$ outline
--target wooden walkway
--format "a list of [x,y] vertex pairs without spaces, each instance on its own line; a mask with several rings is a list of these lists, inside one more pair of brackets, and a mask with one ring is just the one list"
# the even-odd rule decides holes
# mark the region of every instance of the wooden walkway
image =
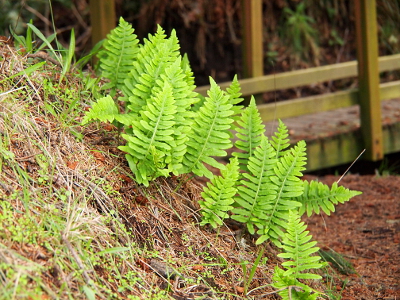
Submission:
[[[360,120],[359,105],[312,114],[282,119],[289,130],[291,142],[294,143],[300,140],[305,140],[307,143],[308,161],[307,170],[311,171],[323,168],[331,167],[336,165],[350,163],[363,151],[362,147],[363,143],[360,128]],[[386,154],[400,151],[400,99],[394,99],[381,102],[383,130],[384,152]],[[277,121],[273,122],[265,122],[267,135],[276,131]]]

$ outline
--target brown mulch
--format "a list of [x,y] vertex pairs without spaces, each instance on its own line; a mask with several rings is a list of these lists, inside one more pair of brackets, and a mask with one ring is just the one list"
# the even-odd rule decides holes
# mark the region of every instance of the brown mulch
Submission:
[[[379,177],[370,175],[366,176],[348,175],[342,179],[341,184],[351,189],[362,191],[362,195],[355,197],[343,205],[338,205],[335,212],[330,217],[324,216],[315,216],[305,219],[313,238],[319,242],[318,246],[325,250],[333,250],[342,255],[353,264],[356,273],[347,275],[340,275],[341,281],[334,282],[338,291],[342,290],[342,299],[398,299],[400,295],[400,191],[400,177],[396,176]],[[326,176],[317,179],[330,185],[340,177],[334,176]],[[311,176],[306,176],[309,180]]]

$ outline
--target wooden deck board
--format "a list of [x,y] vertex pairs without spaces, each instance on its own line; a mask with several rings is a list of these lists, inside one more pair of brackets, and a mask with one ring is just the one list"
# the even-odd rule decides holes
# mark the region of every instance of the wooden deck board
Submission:
[[[363,149],[363,143],[360,128],[360,110],[358,105],[324,112],[283,119],[289,130],[291,142],[295,143],[300,140],[304,140],[307,142],[308,158],[307,170],[311,171],[314,170],[352,162]],[[394,99],[381,102],[382,112],[383,134],[384,140],[383,144],[385,154],[387,154],[400,151],[400,99]],[[267,135],[275,131],[277,124],[276,120],[275,122],[265,122]]]

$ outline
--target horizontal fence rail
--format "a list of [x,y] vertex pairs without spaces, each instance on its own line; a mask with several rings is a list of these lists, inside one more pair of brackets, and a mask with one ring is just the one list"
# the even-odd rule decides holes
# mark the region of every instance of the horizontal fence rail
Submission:
[[[312,68],[280,73],[273,75],[267,75],[258,77],[239,80],[242,89],[241,93],[245,96],[254,95],[270,91],[286,89],[313,84],[320,82],[335,80],[357,76],[357,61],[353,61]],[[382,72],[400,69],[400,54],[396,54],[394,55],[379,57],[379,71]],[[211,86],[201,86],[196,89],[197,92],[205,96],[210,87]],[[218,83],[222,89],[226,89],[232,82]]]

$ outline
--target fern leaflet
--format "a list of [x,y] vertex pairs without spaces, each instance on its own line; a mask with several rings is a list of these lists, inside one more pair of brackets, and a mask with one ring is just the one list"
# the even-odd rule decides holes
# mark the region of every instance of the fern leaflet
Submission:
[[241,180],[238,189],[238,195],[235,199],[236,204],[241,207],[234,208],[232,211],[234,214],[231,218],[246,224],[249,232],[253,235],[255,231],[254,226],[255,225],[259,228],[263,228],[265,213],[265,206],[276,198],[276,190],[270,189],[271,183],[270,178],[273,174],[273,166],[276,164],[275,153],[266,136],[262,135],[260,144],[255,150],[253,156],[249,157],[248,166],[250,173],[243,173],[244,179]]
[[241,152],[233,152],[232,155],[238,157],[240,169],[245,172],[249,171],[247,166],[249,158],[253,156],[254,150],[260,145],[261,139],[265,132],[264,126],[257,108],[254,97],[251,97],[250,103],[248,107],[243,111],[240,118],[237,122],[238,126],[234,127],[237,132],[235,136],[239,139],[235,143],[235,147],[243,151]]
[[285,229],[287,224],[287,215],[289,210],[301,206],[299,202],[291,200],[294,197],[300,196],[303,192],[303,185],[300,179],[302,175],[301,171],[305,169],[304,166],[306,163],[306,145],[304,141],[299,141],[297,145],[285,152],[285,155],[280,157],[273,170],[273,174],[270,178],[271,183],[268,188],[275,192],[275,198],[268,203],[265,204],[264,210],[266,214],[265,216],[258,216],[265,218],[263,226],[258,232],[261,236],[256,243],[259,244],[270,238],[276,245],[280,245],[279,239],[283,234],[283,229]]
[[200,225],[210,224],[214,228],[223,224],[223,219],[229,216],[227,212],[234,208],[231,206],[234,202],[233,198],[236,194],[237,190],[235,186],[239,176],[238,167],[238,162],[237,158],[232,158],[229,164],[227,164],[226,169],[221,171],[222,176],[216,176],[211,179],[211,183],[209,181],[201,194],[204,200],[205,201],[199,201],[200,206],[202,209],[201,213],[203,216],[202,221]]
[[113,122],[116,117],[119,113],[119,110],[111,96],[107,96],[102,98],[101,98],[94,103],[91,108],[86,114],[83,120],[82,121],[82,125],[86,125],[89,121],[94,120],[99,120],[103,122]]
[[290,145],[290,141],[287,137],[289,136],[287,127],[286,126],[279,118],[278,123],[279,121],[277,132],[271,138],[271,143],[276,152],[277,156],[277,158],[282,156],[285,155],[285,149],[287,149]]
[[171,160],[172,152],[175,145],[173,137],[175,121],[174,116],[177,110],[175,104],[172,94],[172,89],[168,82],[165,82],[162,90],[157,93],[140,113],[140,119],[131,122],[133,135],[121,134],[128,142],[126,146],[121,146],[118,148],[128,153],[127,158],[130,165],[136,176],[137,183],[142,183],[148,186],[148,181],[158,176],[168,174],[168,170],[162,170]]
[[229,102],[229,98],[219,87],[211,77],[210,79],[211,87],[203,105],[196,114],[192,128],[188,135],[190,140],[187,143],[187,151],[183,159],[184,168],[183,172],[187,173],[192,172],[199,176],[205,176],[209,178],[213,177],[213,173],[205,167],[203,162],[217,168],[222,169],[226,167],[222,164],[217,162],[212,156],[218,156],[223,157],[228,154],[224,150],[232,147],[232,143],[229,138],[229,130],[233,121],[231,117],[233,113],[232,106]]
[[299,201],[303,205],[300,209],[300,215],[302,215],[305,211],[309,217],[314,213],[319,214],[321,208],[328,216],[330,213],[335,211],[335,205],[349,201],[353,197],[362,194],[361,192],[357,191],[350,190],[342,186],[338,186],[337,182],[334,182],[330,189],[328,185],[315,181],[307,182],[309,181],[304,181],[303,185],[304,189],[304,193],[293,200]]
[[99,52],[99,65],[102,72],[102,76],[110,80],[109,84],[104,84],[103,89],[112,88],[111,96],[115,94],[115,89],[121,89],[124,85],[124,80],[129,72],[131,71],[137,53],[139,49],[137,36],[134,34],[134,30],[130,24],[128,23],[121,17],[119,21],[119,25],[108,34],[103,46],[105,49]]
[[285,286],[289,289],[283,291],[279,292],[283,299],[289,299],[289,290],[293,286],[303,287],[304,292],[298,292],[294,294],[296,297],[291,299],[308,299],[303,297],[308,296],[310,297],[311,288],[299,282],[298,279],[321,279],[320,275],[310,273],[306,272],[307,270],[320,268],[326,265],[326,263],[320,263],[320,256],[310,256],[320,249],[314,245],[318,242],[310,241],[312,237],[306,229],[307,226],[301,221],[297,210],[290,210],[288,216],[286,232],[282,240],[283,253],[278,254],[278,257],[288,260],[282,263],[286,270],[284,271],[277,268],[275,270],[273,287],[280,289]]

